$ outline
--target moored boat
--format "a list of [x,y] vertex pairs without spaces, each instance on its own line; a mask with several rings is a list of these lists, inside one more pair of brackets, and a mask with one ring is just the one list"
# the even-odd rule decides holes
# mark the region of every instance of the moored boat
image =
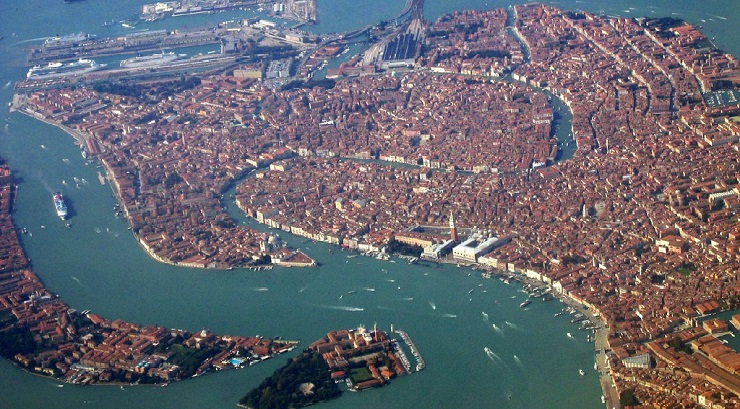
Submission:
[[49,63],[45,66],[34,66],[26,74],[27,79],[32,80],[39,80],[53,78],[73,76],[88,73],[105,67],[105,64],[98,64],[95,60],[82,58],[74,62],[67,63],[53,62]]

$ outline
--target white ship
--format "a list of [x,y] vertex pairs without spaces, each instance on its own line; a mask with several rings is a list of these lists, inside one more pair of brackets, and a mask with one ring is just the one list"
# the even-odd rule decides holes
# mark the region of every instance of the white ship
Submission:
[[65,220],[67,216],[67,207],[64,201],[62,194],[59,192],[55,192],[53,195],[53,200],[57,214],[62,220]]
[[182,58],[181,56],[176,54],[173,52],[165,53],[161,53],[143,56],[139,56],[123,60],[119,63],[121,68],[143,68],[160,66],[178,59]]
[[53,62],[49,63],[45,66],[33,66],[27,73],[27,79],[32,80],[39,80],[44,79],[79,75],[101,69],[106,65],[96,63],[95,60],[89,59],[80,59],[76,61],[69,63]]

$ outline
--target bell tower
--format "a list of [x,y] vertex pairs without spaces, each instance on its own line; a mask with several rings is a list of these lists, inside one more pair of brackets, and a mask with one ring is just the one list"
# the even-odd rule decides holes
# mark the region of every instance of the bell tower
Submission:
[[459,241],[458,238],[458,234],[457,229],[455,224],[454,215],[451,210],[450,215],[449,223],[450,233],[450,239],[456,242]]

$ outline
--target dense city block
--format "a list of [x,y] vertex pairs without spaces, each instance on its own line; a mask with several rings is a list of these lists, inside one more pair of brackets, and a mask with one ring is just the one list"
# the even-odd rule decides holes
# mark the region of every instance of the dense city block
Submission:
[[[696,28],[680,20],[601,17],[585,12],[569,12],[541,4],[526,4],[505,10],[460,12],[443,17],[423,29],[423,35],[387,42],[394,47],[418,43],[419,58],[391,67],[375,61],[370,69],[359,67],[363,59],[353,57],[353,78],[314,86],[277,88],[246,74],[247,66],[204,77],[193,87],[158,86],[139,96],[85,87],[30,92],[16,108],[61,125],[79,136],[84,150],[102,162],[127,219],[142,246],[157,260],[189,266],[224,268],[258,264],[312,265],[310,257],[281,245],[278,238],[235,224],[224,209],[223,200],[231,200],[256,221],[294,234],[366,252],[380,252],[391,239],[421,246],[429,257],[444,257],[434,246],[444,245],[452,253],[446,259],[545,282],[555,294],[573,300],[601,319],[609,334],[597,356],[626,403],[659,407],[738,407],[740,359],[713,336],[728,324],[700,322],[707,314],[737,308],[740,243],[740,154],[737,94],[740,70],[737,59],[716,49]],[[568,138],[556,138],[557,99],[572,113]],[[63,339],[92,324],[69,315],[60,335]],[[109,338],[122,330],[100,324],[94,324]],[[33,275],[20,268],[9,272],[16,281]],[[561,160],[562,151],[571,144],[576,148],[573,158]],[[34,297],[33,302],[50,309],[58,302],[53,296],[48,303]],[[8,305],[29,299],[30,288]],[[92,337],[93,349],[105,341]],[[223,197],[234,187],[234,197]]]

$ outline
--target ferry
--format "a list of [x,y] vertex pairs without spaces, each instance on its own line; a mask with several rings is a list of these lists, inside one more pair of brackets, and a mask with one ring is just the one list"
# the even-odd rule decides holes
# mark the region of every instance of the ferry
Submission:
[[47,46],[56,45],[60,43],[70,44],[84,41],[94,37],[94,35],[82,33],[76,34],[71,34],[63,36],[56,36],[48,38],[44,41],[44,45]]
[[64,201],[62,194],[59,192],[55,192],[53,195],[53,200],[57,214],[62,220],[65,220],[67,216],[67,207]]

